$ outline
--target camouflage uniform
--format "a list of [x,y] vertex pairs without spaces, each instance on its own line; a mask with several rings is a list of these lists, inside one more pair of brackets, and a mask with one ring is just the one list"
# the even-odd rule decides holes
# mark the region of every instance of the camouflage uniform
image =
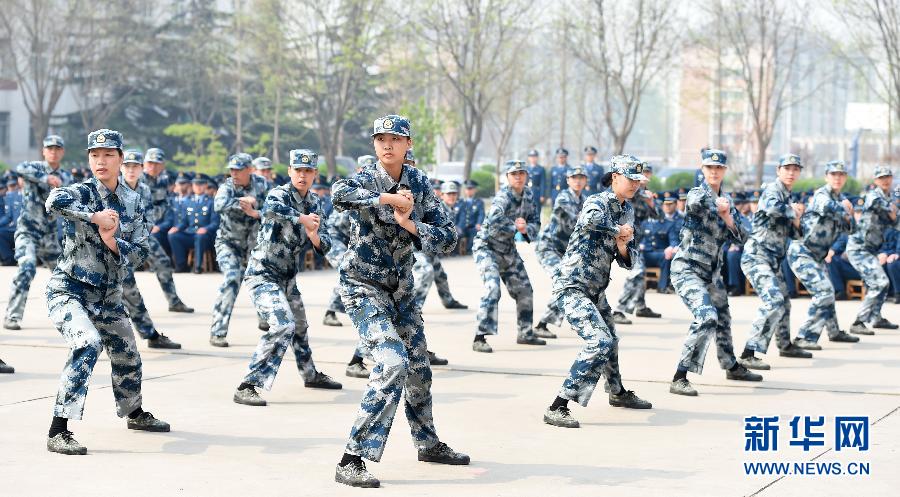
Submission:
[[[559,272],[561,259],[565,252],[571,235],[585,200],[585,194],[576,195],[569,187],[559,193],[555,201],[549,222],[539,233],[536,246],[536,253],[539,262],[547,274],[554,280]],[[555,300],[551,299],[539,321],[546,324],[560,325],[562,321],[562,313]],[[578,173],[584,175],[584,170],[577,168]]]
[[[170,307],[175,307],[183,304],[181,300],[177,294],[173,278],[173,267],[170,259],[157,237],[151,235],[149,241],[150,253],[146,261],[150,271],[154,273]],[[162,174],[155,178],[145,173],[140,180],[150,188],[152,208],[148,209],[148,218],[152,224],[159,225],[168,217],[170,208],[168,197],[168,178]],[[163,226],[162,237],[166,236],[167,227]]]
[[[710,341],[714,336],[720,368],[728,370],[736,364],[731,331],[731,318],[726,289],[722,280],[723,244],[727,242],[740,245],[746,241],[748,233],[732,200],[723,190],[717,194],[707,183],[702,182],[700,186],[691,189],[687,196],[685,221],[680,233],[681,239],[679,249],[671,262],[671,277],[674,288],[694,317],[678,363],[679,369],[701,374]],[[718,213],[716,198],[726,198],[729,202],[735,228],[729,229]]]
[[801,220],[803,231],[803,239],[791,241],[787,255],[792,270],[812,296],[807,319],[797,332],[797,338],[816,343],[824,327],[832,339],[841,333],[835,313],[835,292],[828,275],[824,260],[831,246],[841,234],[849,231],[850,225],[845,208],[842,204],[842,195],[826,185],[816,190]]
[[[327,218],[327,230],[332,243],[331,248],[325,255],[330,265],[335,268],[339,268],[343,259],[347,253],[350,240],[352,211],[345,211],[341,212],[335,211]],[[340,296],[340,285],[336,285],[332,291],[332,293],[327,310],[335,313],[339,312],[344,313],[345,309]]]
[[248,258],[255,243],[261,220],[248,216],[240,207],[239,198],[250,196],[257,200],[257,210],[261,210],[266,200],[267,184],[265,178],[251,174],[249,184],[241,187],[235,185],[229,177],[215,195],[214,208],[221,218],[221,224],[217,232],[215,243],[216,260],[220,269],[224,276],[224,282],[220,285],[213,310],[213,321],[210,332],[213,337],[226,337],[232,312],[244,274]]
[[[631,313],[646,308],[645,299],[645,265],[642,253],[638,251],[637,257],[632,260],[633,265],[624,283],[622,293],[618,301],[617,311]],[[644,222],[650,219],[657,219],[661,217],[656,208],[646,204],[645,195],[649,192],[642,186],[636,193],[632,202],[635,218],[635,243],[639,246],[643,232],[641,227]]]
[[257,312],[269,325],[269,330],[261,337],[243,382],[270,391],[289,341],[293,349],[298,369],[305,382],[310,382],[316,377],[316,371],[307,337],[308,323],[300,292],[297,287],[295,278],[298,271],[301,254],[312,248],[323,255],[330,249],[330,237],[320,223],[319,229],[320,247],[314,247],[307,236],[304,228],[298,221],[300,214],[320,214],[320,203],[317,195],[309,191],[304,198],[292,184],[288,183],[271,190],[265,200],[256,246],[251,252],[247,266],[244,282],[250,292]]
[[[120,183],[113,193],[94,178],[83,183],[53,190],[46,203],[47,211],[63,216],[65,237],[62,255],[48,285],[47,296],[50,317],[70,348],[54,410],[54,416],[81,420],[91,374],[102,349],[106,350],[112,369],[112,386],[119,417],[123,417],[141,406],[141,361],[122,300],[122,281],[133,268],[142,264],[149,251],[147,224],[139,195]],[[110,251],[101,240],[98,228],[89,222],[92,214],[108,208],[119,212],[120,222],[117,238],[118,256]]]
[[557,300],[571,326],[586,343],[573,364],[558,394],[561,398],[575,401],[583,406],[587,405],[602,373],[606,378],[612,393],[622,390],[621,377],[618,364],[618,339],[609,306],[605,298],[605,291],[609,284],[611,263],[615,260],[622,268],[629,269],[637,256],[634,240],[628,244],[628,257],[622,257],[617,250],[615,239],[620,225],[631,225],[634,221],[634,213],[629,201],[620,203],[610,190],[590,196],[586,199],[561,262],[558,274],[553,283],[553,298]]
[[[420,450],[433,448],[439,441],[433,424],[431,386],[432,379],[421,312],[414,302],[413,252],[417,249],[432,253],[448,253],[455,248],[458,237],[453,224],[423,173],[405,164],[398,182],[393,180],[379,163],[333,185],[333,203],[338,211],[353,210],[357,216],[352,224],[351,243],[340,267],[341,290],[343,302],[367,349],[371,351],[375,364],[345,451],[374,461],[380,461],[401,395],[405,394],[405,410],[415,444]],[[410,190],[415,200],[410,219],[416,224],[418,236],[413,235],[396,224],[392,207],[378,204],[381,193],[393,193],[401,188]],[[393,121],[395,129],[405,121],[398,118]]]
[[527,223],[526,233],[522,237],[529,243],[537,237],[540,224],[539,213],[536,211],[530,188],[526,187],[519,196],[509,186],[500,189],[495,196],[481,229],[476,236],[473,248],[474,258],[485,287],[477,315],[478,327],[477,335],[495,335],[498,331],[497,313],[500,296],[500,282],[503,281],[511,297],[516,299],[518,331],[519,338],[533,339],[533,291],[523,261],[518,253],[515,242],[516,232],[515,219],[522,217]]
[[[136,282],[134,275],[134,268],[128,266],[127,272],[122,282],[122,292],[123,302],[131,321],[141,338],[146,339],[153,338],[157,333]],[[139,181],[134,190],[141,202],[141,209],[146,218],[147,207],[151,205],[152,201],[151,191],[147,185]],[[131,189],[122,177],[118,180],[123,187]],[[146,228],[148,233],[153,224],[148,220]]]
[[32,161],[19,164],[16,168],[17,174],[24,180],[23,197],[23,210],[17,221],[14,237],[15,243],[15,256],[18,266],[16,274],[11,284],[8,305],[5,317],[7,321],[21,321],[31,284],[36,273],[36,265],[39,258],[49,269],[55,266],[60,250],[56,229],[57,219],[55,215],[45,211],[45,203],[52,189],[47,182],[49,176],[57,176],[61,181],[63,187],[72,184],[72,175],[61,167],[53,170],[46,161]]
[[790,347],[790,301],[781,271],[788,240],[797,238],[800,234],[798,229],[793,225],[796,215],[791,206],[791,193],[781,181],[777,179],[767,186],[760,198],[758,210],[752,220],[752,232],[745,246],[741,261],[741,268],[763,302],[752,325],[746,348],[756,352],[766,353],[773,334],[775,334],[778,348],[783,349]]
[[[419,308],[423,307],[432,284],[436,285],[439,296],[444,307],[451,307],[456,301],[450,290],[448,278],[438,255],[416,250],[413,270],[416,292],[416,301]],[[454,210],[442,201],[440,206],[446,211],[448,219],[455,220]],[[455,226],[458,235],[460,230]],[[458,193],[458,189],[452,190]]]
[[860,274],[867,290],[862,307],[856,316],[856,321],[862,323],[873,322],[881,318],[881,310],[888,293],[889,281],[884,268],[879,263],[877,256],[884,241],[885,232],[892,227],[900,227],[900,222],[890,220],[891,200],[880,188],[876,187],[866,193],[862,216],[855,231],[849,238],[846,251],[851,264]]

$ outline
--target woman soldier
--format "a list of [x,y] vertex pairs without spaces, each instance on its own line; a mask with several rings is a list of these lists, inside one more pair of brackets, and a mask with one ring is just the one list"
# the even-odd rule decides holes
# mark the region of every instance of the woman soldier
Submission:
[[686,204],[686,217],[681,233],[680,248],[671,262],[672,284],[694,317],[670,389],[672,394],[696,396],[697,392],[686,377],[688,371],[701,374],[710,340],[714,337],[720,366],[725,369],[727,379],[743,381],[762,381],[762,376],[749,371],[736,360],[733,349],[730,313],[726,289],[722,280],[723,246],[726,241],[741,246],[749,234],[740,220],[741,216],[722,187],[727,161],[727,155],[721,150],[707,149],[702,152],[702,172],[704,181],[688,193]]
[[119,417],[128,417],[127,429],[162,432],[169,432],[170,426],[142,409],[141,383],[142,367],[132,328],[122,301],[122,282],[130,270],[142,264],[149,251],[147,223],[140,195],[120,182],[119,175],[123,160],[122,135],[116,131],[101,128],[88,136],[88,158],[93,177],[82,183],[52,190],[45,206],[49,214],[62,216],[64,224],[63,251],[48,283],[47,296],[50,317],[70,348],[54,409],[54,416],[48,435],[47,450],[68,455],[84,455],[87,451],[67,428],[68,419],[81,419],[91,374],[101,351],[106,350],[112,368],[112,387]]
[[330,240],[325,229],[320,227],[321,204],[317,195],[309,190],[316,176],[318,155],[307,149],[290,150],[289,171],[290,182],[272,189],[267,195],[262,208],[262,221],[258,231],[256,245],[249,257],[244,279],[259,317],[268,323],[268,330],[263,334],[251,359],[246,375],[234,394],[233,402],[251,406],[265,406],[267,402],[258,395],[256,388],[271,389],[288,345],[293,349],[297,366],[306,388],[341,389],[342,385],[316,369],[308,339],[308,322],[301,294],[295,282],[301,255],[311,249],[320,254],[326,253],[330,246]]
[[806,209],[802,203],[791,203],[791,190],[802,169],[801,158],[793,153],[780,157],[776,180],[768,184],[760,198],[758,209],[752,220],[752,231],[741,258],[741,268],[762,300],[762,304],[752,324],[751,332],[739,361],[748,369],[768,370],[771,366],[755,356],[755,352],[766,353],[771,340],[775,334],[780,357],[811,358],[813,354],[794,345],[790,338],[790,301],[782,270],[782,266],[789,240],[799,238],[801,231],[800,219]]
[[[539,233],[536,249],[539,262],[546,272],[554,279],[559,269],[561,259],[564,254],[584,202],[583,192],[588,180],[587,172],[580,166],[570,168],[567,174],[568,189],[560,192],[555,201],[549,222],[545,228]],[[534,331],[536,336],[542,338],[556,338],[556,335],[548,330],[547,325],[552,324],[558,327],[562,321],[562,314],[555,301],[550,301]]]
[[841,190],[846,182],[847,176],[843,161],[830,161],[826,166],[826,184],[815,191],[808,208],[800,220],[803,226],[803,239],[791,241],[787,255],[791,268],[803,285],[812,295],[812,301],[809,307],[807,319],[799,330],[794,343],[798,347],[809,350],[821,350],[821,346],[817,345],[823,327],[827,330],[830,341],[838,342],[858,342],[859,338],[848,334],[840,330],[836,316],[835,305],[835,293],[824,262],[832,246],[840,235],[849,231],[853,224],[853,204],[841,194]]
[[378,162],[353,176],[335,183],[333,189],[333,202],[337,210],[352,210],[358,214],[352,225],[351,243],[340,267],[341,296],[348,314],[375,363],[343,456],[336,469],[335,481],[357,487],[379,487],[380,481],[366,470],[363,458],[377,462],[381,459],[397,408],[402,399],[420,461],[457,465],[469,465],[469,456],[454,451],[437,437],[432,414],[431,375],[423,322],[420,311],[414,302],[413,253],[416,249],[437,253],[450,253],[458,243],[455,228],[422,172],[404,163],[406,151],[412,146],[409,120],[396,115],[389,115],[375,120],[372,135]]
[[618,363],[618,341],[610,309],[604,293],[609,283],[611,265],[614,260],[623,268],[631,269],[637,254],[633,241],[634,213],[630,203],[643,178],[641,161],[629,154],[612,157],[610,171],[604,175],[603,185],[612,189],[589,197],[585,202],[560,265],[560,271],[553,284],[553,296],[563,310],[569,323],[586,343],[578,355],[556,398],[544,415],[544,422],[552,425],[575,429],[580,425],[568,410],[568,401],[574,400],[583,406],[587,405],[601,374],[605,376],[610,389],[609,403],[614,406],[648,410],[653,405],[623,388]]
[[500,189],[495,196],[481,229],[476,236],[473,252],[485,289],[477,315],[478,327],[472,347],[475,352],[491,353],[493,349],[486,341],[485,336],[497,334],[497,317],[500,294],[500,281],[504,282],[509,293],[516,300],[518,330],[517,343],[527,345],[545,345],[546,341],[536,337],[532,329],[533,319],[533,292],[524,263],[517,251],[515,237],[518,232],[529,243],[537,237],[540,220],[533,201],[531,189],[526,186],[528,174],[524,161],[511,160],[506,162],[506,174],[508,185]]

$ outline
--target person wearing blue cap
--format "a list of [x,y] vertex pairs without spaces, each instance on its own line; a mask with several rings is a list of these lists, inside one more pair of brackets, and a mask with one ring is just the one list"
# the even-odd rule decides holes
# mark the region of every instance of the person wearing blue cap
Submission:
[[611,265],[615,262],[628,270],[637,256],[637,249],[634,240],[634,215],[629,199],[633,197],[643,178],[640,161],[632,156],[620,155],[612,158],[609,171],[605,174],[601,184],[611,189],[587,197],[580,213],[552,286],[553,294],[571,326],[585,342],[572,365],[555,399],[544,413],[543,421],[550,425],[567,428],[577,428],[581,425],[572,415],[568,406],[571,400],[586,408],[602,374],[606,379],[609,392],[609,405],[634,409],[650,409],[653,405],[623,386],[618,360],[619,340],[605,295],[610,281]]
[[[583,205],[585,196],[584,191],[587,185],[588,179],[587,172],[579,166],[570,169],[568,175],[568,188],[558,195],[554,204],[549,221],[540,231],[535,249],[538,260],[542,267],[553,280],[558,273],[561,259],[563,256]],[[559,307],[557,301],[551,299],[534,330],[535,335],[540,338],[558,338],[555,334],[548,329],[548,323],[559,327],[562,322],[562,311]]]
[[123,160],[122,134],[109,129],[101,129],[88,134],[87,157],[93,174],[92,178],[76,185],[54,189],[48,196],[45,209],[62,218],[65,225],[63,249],[46,289],[49,316],[70,349],[61,377],[46,445],[48,451],[68,455],[84,455],[88,450],[76,440],[68,426],[68,421],[82,418],[92,372],[102,350],[108,354],[112,375],[112,386],[118,417],[127,419],[127,429],[168,433],[170,426],[142,409],[142,362],[122,299],[122,282],[129,272],[141,265],[149,252],[147,225],[143,202],[138,193],[125,186],[120,180],[120,171]]
[[301,294],[296,283],[299,257],[310,248],[326,253],[330,246],[330,238],[321,223],[321,205],[316,195],[310,190],[316,174],[318,154],[307,149],[290,150],[289,169],[290,183],[272,189],[266,197],[260,213],[262,217],[257,238],[257,244],[250,253],[244,280],[258,315],[269,324],[268,330],[261,336],[244,377],[233,396],[234,403],[260,407],[268,405],[255,389],[261,388],[271,390],[288,345],[292,347],[297,367],[305,387],[332,390],[341,389],[342,385],[316,369],[308,339],[308,320]]
[[535,209],[531,190],[527,186],[527,170],[522,160],[511,160],[506,162],[505,170],[508,184],[499,190],[495,196],[482,228],[476,237],[473,252],[484,287],[484,291],[476,318],[478,326],[472,347],[476,352],[490,353],[494,351],[486,340],[486,336],[498,334],[498,308],[500,297],[500,282],[504,283],[510,296],[516,301],[516,313],[518,329],[516,343],[524,345],[546,345],[545,340],[536,337],[533,328],[533,290],[523,261],[515,245],[515,238],[518,233],[528,243],[536,241],[540,224],[539,214]]
[[[148,347],[163,349],[180,349],[181,345],[158,332],[145,305],[144,300],[137,286],[133,268],[127,268],[127,273],[122,282],[122,299],[131,322],[141,338],[147,340]],[[141,151],[136,149],[129,149],[124,152],[121,170],[122,174],[120,181],[123,185],[139,195],[144,209],[146,219],[147,211],[152,204],[152,193],[147,185],[140,181],[143,167],[143,155]],[[148,221],[147,232],[152,228],[152,223]]]
[[812,296],[807,319],[798,331],[794,344],[805,350],[822,350],[818,343],[823,327],[827,332],[831,342],[858,342],[859,338],[840,331],[835,308],[835,291],[828,276],[825,260],[835,241],[843,233],[848,233],[854,224],[852,203],[840,192],[846,183],[847,175],[844,161],[830,161],[826,166],[826,184],[816,190],[809,205],[801,219],[802,238],[792,241],[788,249],[787,256],[791,268]]
[[747,368],[769,370],[771,366],[755,355],[756,351],[765,354],[774,334],[780,356],[794,358],[812,358],[812,353],[795,345],[790,339],[790,300],[781,268],[789,241],[800,237],[802,233],[801,218],[805,211],[804,204],[791,202],[791,192],[794,182],[798,179],[803,166],[799,155],[787,154],[780,158],[776,173],[777,179],[767,185],[759,201],[759,207],[753,218],[751,235],[745,245],[740,266],[762,302],[752,325],[751,331],[739,361]]
[[[636,317],[660,318],[661,314],[655,312],[646,305],[645,298],[645,262],[641,251],[638,251],[638,256],[629,272],[616,307],[613,313],[613,318],[617,324],[631,324],[630,320],[624,314],[633,312]],[[655,203],[655,194],[646,189],[646,185],[652,176],[652,170],[646,162],[640,161],[635,156],[628,156],[641,163],[638,168],[644,178],[631,203],[634,211],[635,242],[639,248],[644,234],[643,225],[651,219],[657,219],[661,218]]]
[[433,420],[431,386],[432,378],[422,317],[415,303],[413,279],[414,250],[418,248],[435,253],[449,253],[456,245],[458,238],[454,225],[428,183],[427,177],[419,170],[404,163],[405,152],[412,146],[410,121],[398,115],[389,115],[374,120],[372,138],[378,162],[348,178],[337,181],[333,187],[333,201],[337,211],[350,210],[355,212],[351,245],[340,267],[341,294],[346,309],[375,363],[345,450],[335,472],[336,482],[356,487],[378,487],[381,482],[366,470],[363,458],[378,462],[382,457],[397,408],[403,401],[419,461],[456,465],[470,464],[469,456],[456,452],[438,438]]
[[485,210],[484,201],[476,196],[478,189],[478,183],[471,179],[465,181],[464,197],[461,202],[459,217],[455,220],[458,227],[462,233],[461,243],[465,243],[465,254],[472,254],[472,249],[476,235],[481,230],[485,215]]
[[687,216],[680,234],[680,248],[672,260],[671,270],[673,286],[694,318],[683,346],[669,391],[675,395],[698,396],[697,392],[687,378],[687,372],[702,374],[710,341],[714,339],[720,367],[726,371],[726,379],[740,381],[762,381],[762,376],[750,371],[737,360],[734,353],[728,297],[722,279],[723,243],[727,241],[739,245],[744,243],[750,233],[739,221],[741,217],[732,200],[722,187],[727,166],[726,152],[716,149],[705,149],[701,155],[701,167],[705,180],[689,191],[687,203]]
[[206,195],[206,185],[208,181],[208,176],[204,174],[198,174],[192,181],[193,194],[184,205],[185,214],[178,224],[170,228],[168,236],[172,249],[176,272],[188,272],[187,261],[188,251],[193,247],[193,272],[199,275],[202,271],[202,264],[207,250],[213,249],[215,239],[220,220],[219,214],[214,210],[214,201]]
[[149,187],[152,195],[152,204],[148,207],[147,216],[154,224],[150,231],[151,235],[149,242],[150,248],[150,253],[146,261],[150,271],[154,273],[168,303],[169,312],[192,313],[194,310],[186,305],[178,295],[172,274],[174,268],[169,254],[171,250],[168,238],[168,233],[172,226],[177,222],[180,211],[173,209],[172,201],[169,196],[169,189],[170,179],[165,171],[165,152],[159,148],[150,148],[144,152],[143,176],[140,181]]
[[677,195],[673,192],[665,192],[661,209],[663,214],[660,219],[651,219],[642,226],[643,233],[642,242],[639,246],[646,267],[660,268],[657,286],[658,293],[672,293],[670,286],[670,269],[671,261],[678,249],[680,241],[678,235],[685,219],[676,211],[676,201]]
[[44,138],[42,152],[45,161],[28,161],[18,164],[15,170],[18,176],[24,180],[23,196],[24,200],[22,212],[17,221],[14,237],[15,255],[18,266],[16,274],[11,283],[4,323],[4,328],[14,330],[20,329],[29,290],[36,273],[38,259],[48,268],[53,268],[60,253],[60,247],[57,235],[57,216],[45,210],[45,203],[51,191],[56,188],[69,185],[73,182],[72,174],[60,166],[65,153],[63,139],[57,135],[51,135]]
[[585,191],[590,195],[602,191],[602,179],[605,173],[604,167],[596,162],[597,148],[593,146],[586,146],[584,149],[584,160],[581,167],[583,168],[587,176],[587,183]]
[[539,164],[539,151],[536,149],[530,149],[526,159],[528,164],[527,169],[529,176],[529,186],[532,190],[537,208],[539,213],[544,204],[547,194],[547,190],[546,171],[543,165]]
[[883,267],[887,262],[888,254],[882,251],[886,233],[890,228],[898,229],[897,203],[891,200],[891,192],[893,180],[892,170],[887,166],[876,166],[874,173],[873,187],[865,195],[861,217],[855,231],[849,237],[846,250],[850,263],[859,272],[866,287],[866,294],[861,308],[849,331],[855,334],[870,335],[875,334],[866,324],[874,328],[889,329],[897,329],[898,325],[891,322],[882,316],[881,311],[889,290],[889,280]]
[[568,150],[561,147],[556,150],[556,164],[550,170],[550,201],[551,205],[555,205],[555,200],[559,192],[567,188],[567,174],[570,167],[568,163]]
[[[213,208],[220,218],[220,226],[216,233],[214,245],[217,263],[224,279],[218,290],[212,313],[212,324],[210,330],[210,345],[217,347],[227,347],[228,343],[226,339],[233,307],[239,292],[250,253],[256,242],[260,224],[261,212],[269,188],[266,179],[253,173],[250,154],[238,153],[230,157],[227,166],[229,177],[214,197]],[[268,324],[260,319],[260,328],[264,331],[268,328]]]

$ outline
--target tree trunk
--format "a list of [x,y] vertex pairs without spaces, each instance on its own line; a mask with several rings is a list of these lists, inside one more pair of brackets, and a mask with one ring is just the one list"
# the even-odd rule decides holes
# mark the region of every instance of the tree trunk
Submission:
[[280,141],[280,116],[282,104],[282,93],[280,84],[276,86],[275,105],[273,120],[273,134],[272,157],[272,161],[277,164],[280,163],[279,151]]
[[761,186],[763,179],[765,160],[765,156],[768,143],[764,143],[762,140],[758,140],[757,144],[756,159],[756,163],[755,165],[756,169],[755,173],[757,187]]

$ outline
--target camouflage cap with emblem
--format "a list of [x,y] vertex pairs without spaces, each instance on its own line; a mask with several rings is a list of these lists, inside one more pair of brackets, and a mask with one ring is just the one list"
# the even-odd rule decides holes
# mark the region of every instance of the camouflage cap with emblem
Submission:
[[844,161],[840,160],[836,160],[826,163],[825,174],[836,173],[841,173],[846,174],[847,172]]
[[136,164],[140,165],[143,164],[143,155],[141,150],[137,149],[129,149],[124,152],[124,157],[123,164]]
[[52,147],[56,147],[65,148],[65,144],[63,138],[58,135],[53,134],[47,136],[43,139],[42,146],[45,148]]
[[521,171],[527,172],[526,166],[524,161],[520,160],[508,160],[505,164],[504,169],[506,174],[509,174]]
[[268,157],[260,156],[252,160],[252,164],[255,169],[260,170],[267,170],[272,169],[272,162]]
[[604,184],[611,180],[614,173],[623,175],[631,180],[638,181],[644,181],[647,179],[643,172],[644,166],[642,161],[633,155],[624,154],[613,156],[610,161],[610,171],[604,175]]
[[379,134],[392,134],[405,137],[411,137],[411,123],[407,118],[397,115],[389,115],[376,119],[373,124],[373,129],[372,138]]
[[293,169],[317,169],[318,154],[308,149],[295,149],[290,151],[290,156],[289,167]]
[[879,178],[887,176],[893,176],[892,169],[888,166],[880,165],[875,167],[874,172],[874,178]]
[[163,163],[166,158],[165,154],[163,150],[159,148],[151,148],[146,151],[144,158],[145,162],[152,162]]
[[568,169],[566,173],[566,177],[569,178],[579,176],[588,177],[583,167],[579,166],[575,166]]
[[233,155],[229,159],[227,167],[228,169],[241,170],[251,167],[253,161],[251,156],[246,153],[238,153]]
[[802,169],[803,167],[800,156],[796,154],[785,154],[779,158],[778,168],[792,165],[796,166]]
[[727,155],[724,151],[717,149],[704,149],[701,154],[701,166],[710,166],[727,167]]
[[116,149],[121,151],[123,148],[123,136],[117,131],[106,129],[102,129],[91,132],[88,136],[88,145],[86,150],[90,151],[90,150],[103,148],[108,149]]

